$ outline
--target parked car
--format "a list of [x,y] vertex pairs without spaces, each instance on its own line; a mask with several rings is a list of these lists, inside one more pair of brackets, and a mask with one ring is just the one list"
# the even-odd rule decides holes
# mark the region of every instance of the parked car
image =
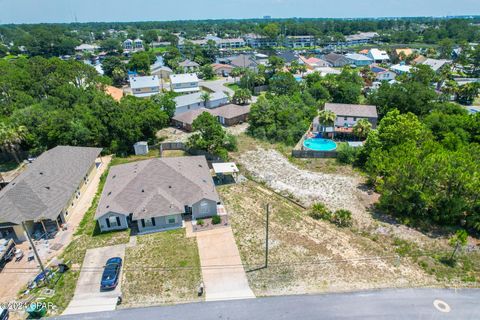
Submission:
[[101,279],[100,290],[111,290],[115,289],[118,283],[119,279],[120,272],[122,264],[122,259],[119,257],[115,257],[107,260]]
[[7,309],[3,309],[5,308],[0,307],[0,320],[8,320],[9,318],[9,310]]

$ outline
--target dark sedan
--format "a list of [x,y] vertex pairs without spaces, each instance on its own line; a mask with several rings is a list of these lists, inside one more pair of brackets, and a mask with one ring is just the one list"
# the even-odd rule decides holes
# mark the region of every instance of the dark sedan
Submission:
[[104,268],[101,280],[100,290],[111,290],[115,289],[118,283],[122,264],[122,259],[119,257],[109,258]]

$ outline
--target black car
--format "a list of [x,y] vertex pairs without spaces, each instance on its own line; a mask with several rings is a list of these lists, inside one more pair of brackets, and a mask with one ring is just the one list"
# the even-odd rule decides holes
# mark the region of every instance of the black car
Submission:
[[115,289],[118,283],[122,264],[122,259],[119,257],[109,258],[104,268],[103,274],[101,279],[100,290],[111,290]]

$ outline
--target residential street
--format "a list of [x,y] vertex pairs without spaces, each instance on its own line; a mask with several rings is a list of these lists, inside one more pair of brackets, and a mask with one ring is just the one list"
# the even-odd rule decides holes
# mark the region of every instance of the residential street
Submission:
[[61,317],[59,319],[147,319],[169,319],[196,320],[227,319],[231,320],[244,319],[300,319],[304,320],[331,319],[386,319],[390,320],[423,319],[433,320],[440,319],[448,319],[475,320],[480,318],[480,290],[476,289],[455,290],[445,289],[389,289],[383,290],[349,293],[300,296],[286,296],[241,300],[196,303],[171,306],[119,310],[112,312],[107,312]]
[[217,80],[207,81],[200,81],[199,85],[208,89],[215,92],[223,92],[227,93],[231,96],[233,96],[234,92],[233,90],[223,84],[232,83],[234,79],[230,77],[226,78],[221,78]]

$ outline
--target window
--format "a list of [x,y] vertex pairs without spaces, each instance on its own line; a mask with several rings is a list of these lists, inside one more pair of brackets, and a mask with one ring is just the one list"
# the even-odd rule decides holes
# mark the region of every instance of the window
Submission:
[[353,121],[357,121],[357,117],[355,117],[354,116]]
[[349,119],[346,117],[344,117],[344,121],[347,121]]
[[167,216],[166,219],[167,224],[175,224],[176,222],[176,216]]

